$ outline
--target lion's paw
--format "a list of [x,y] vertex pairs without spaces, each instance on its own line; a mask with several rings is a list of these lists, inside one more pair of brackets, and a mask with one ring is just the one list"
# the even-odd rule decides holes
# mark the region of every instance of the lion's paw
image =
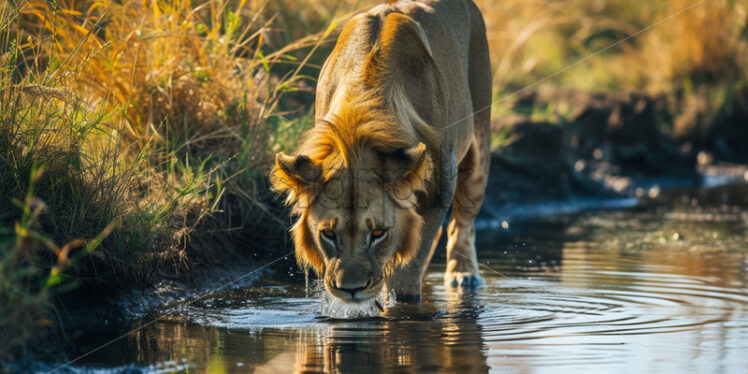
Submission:
[[472,273],[466,272],[457,272],[449,274],[445,274],[445,285],[450,287],[466,289],[474,289],[479,287],[485,284],[485,282],[480,275]]

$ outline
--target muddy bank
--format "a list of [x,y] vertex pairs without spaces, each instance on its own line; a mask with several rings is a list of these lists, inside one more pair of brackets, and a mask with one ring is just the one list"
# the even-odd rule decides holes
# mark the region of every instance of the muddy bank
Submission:
[[664,97],[655,97],[637,93],[613,94],[592,93],[573,89],[529,91],[516,99],[509,115],[497,117],[492,124],[492,130],[499,143],[494,145],[487,203],[492,209],[517,205],[582,198],[611,198],[625,196],[639,197],[657,193],[658,189],[676,186],[714,185],[741,180],[747,177],[744,166],[748,159],[748,91],[733,98],[734,103],[704,126],[691,125],[687,132],[682,124],[674,128],[673,123],[682,123],[697,115],[690,111],[677,116],[671,115],[673,105]]

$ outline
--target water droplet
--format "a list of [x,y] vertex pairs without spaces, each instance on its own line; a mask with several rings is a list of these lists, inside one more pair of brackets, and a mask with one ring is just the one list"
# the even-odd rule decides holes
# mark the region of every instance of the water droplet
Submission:
[[697,161],[699,165],[705,165],[711,163],[713,157],[709,154],[703,151],[700,151],[697,156]]
[[306,298],[309,298],[310,296],[310,290],[309,273],[309,269],[308,265],[304,265],[303,267],[304,269],[305,277],[305,290]]
[[660,193],[660,189],[659,186],[654,186],[648,190],[648,195],[650,198],[654,198],[658,197]]

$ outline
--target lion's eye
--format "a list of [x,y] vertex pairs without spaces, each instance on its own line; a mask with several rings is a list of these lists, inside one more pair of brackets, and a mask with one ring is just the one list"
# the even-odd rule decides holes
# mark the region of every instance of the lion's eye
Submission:
[[384,236],[386,232],[386,230],[382,229],[376,229],[371,232],[373,238],[376,239],[380,238]]
[[322,234],[329,239],[334,240],[336,237],[336,235],[334,231],[330,229],[324,229],[323,231],[322,229]]

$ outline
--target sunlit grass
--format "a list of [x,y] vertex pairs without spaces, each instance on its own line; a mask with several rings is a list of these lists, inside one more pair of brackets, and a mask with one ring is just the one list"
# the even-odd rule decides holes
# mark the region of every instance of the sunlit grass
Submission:
[[513,106],[511,94],[536,83],[548,87],[570,87],[599,92],[637,91],[653,96],[667,96],[669,104],[667,110],[674,119],[674,131],[677,136],[691,133],[701,126],[709,126],[710,121],[731,108],[733,96],[748,84],[748,35],[746,31],[746,12],[748,4],[739,1],[719,0],[710,1],[688,0],[643,2],[628,0],[581,1],[577,0],[547,1],[543,0],[529,1],[511,0],[498,2],[477,0],[486,20],[494,74],[495,97],[504,106]]
[[486,20],[494,70],[494,84],[501,91],[537,81],[619,41],[626,40],[584,63],[554,77],[550,83],[599,90],[622,89],[646,89],[655,92],[670,90],[683,79],[700,79],[707,83],[739,77],[745,80],[745,51],[746,4],[735,1],[722,0],[708,1],[690,0],[642,2],[627,0],[605,0],[589,2],[576,0],[550,1],[510,1],[495,2],[477,0]]
[[[254,231],[266,236],[285,232],[285,225],[265,186],[268,163],[277,149],[289,149],[303,129],[310,126],[313,78],[325,55],[316,53],[329,48],[337,22],[352,6],[339,0],[320,8],[321,3],[308,1],[299,9],[273,2],[207,1],[196,4],[180,1],[5,1],[0,8],[0,192],[0,224],[3,241],[0,250],[0,297],[2,306],[12,308],[13,313],[2,313],[0,358],[13,357],[31,336],[38,321],[51,320],[49,298],[80,285],[122,288],[146,285],[153,275],[181,278],[196,264],[230,249],[232,233]],[[60,243],[72,243],[71,253],[92,253],[62,267],[58,256],[65,247]],[[91,252],[83,239],[97,238],[104,231],[99,250]],[[238,251],[258,251],[264,243],[245,243]],[[34,201],[39,208],[30,220],[25,212]],[[50,275],[67,281],[46,285]],[[225,231],[224,239],[203,246],[197,245],[219,237]],[[39,234],[27,240],[24,235],[32,230]],[[33,199],[25,195],[33,188]]]

